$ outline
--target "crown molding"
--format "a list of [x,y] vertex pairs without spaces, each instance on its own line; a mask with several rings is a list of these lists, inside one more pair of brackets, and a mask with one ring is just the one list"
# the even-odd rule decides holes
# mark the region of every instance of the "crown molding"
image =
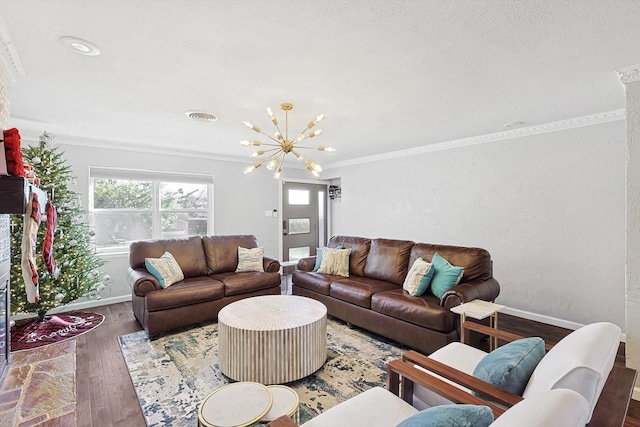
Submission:
[[620,109],[593,115],[585,116],[559,121],[500,132],[465,138],[432,144],[413,148],[374,155],[325,165],[325,170],[329,169],[398,158],[414,156],[436,151],[447,150],[480,144],[515,139],[540,134],[548,133],[618,121],[625,119],[625,109]]
[[1,15],[0,16],[0,66],[3,70],[11,83],[14,83],[18,77],[23,76],[25,72],[13,43],[10,38],[8,30]]
[[623,68],[615,71],[617,72],[622,83],[625,84],[640,81],[640,64],[632,66]]

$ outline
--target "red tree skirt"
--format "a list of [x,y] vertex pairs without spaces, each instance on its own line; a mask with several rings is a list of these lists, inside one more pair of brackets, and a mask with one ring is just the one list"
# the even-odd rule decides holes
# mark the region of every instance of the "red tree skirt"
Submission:
[[104,315],[96,313],[74,311],[71,312],[52,315],[50,319],[42,323],[37,321],[37,319],[27,319],[17,321],[11,329],[11,346],[10,348],[12,352],[30,349],[59,342],[68,339],[76,337],[93,329],[101,324],[104,320]]

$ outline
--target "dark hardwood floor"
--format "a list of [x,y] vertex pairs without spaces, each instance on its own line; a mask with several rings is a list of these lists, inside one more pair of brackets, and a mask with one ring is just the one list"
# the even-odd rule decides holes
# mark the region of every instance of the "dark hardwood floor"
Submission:
[[[97,307],[90,310],[105,315],[105,323],[98,328],[77,338],[77,426],[82,427],[104,427],[109,426],[144,427],[145,423],[118,343],[118,336],[141,330],[132,313],[131,303],[121,303],[112,305]],[[549,343],[554,344],[571,331],[564,329],[507,315],[499,314],[499,328],[525,336],[539,336]],[[640,427],[640,401],[632,401],[624,427]],[[616,362],[624,365],[624,344],[622,344]]]

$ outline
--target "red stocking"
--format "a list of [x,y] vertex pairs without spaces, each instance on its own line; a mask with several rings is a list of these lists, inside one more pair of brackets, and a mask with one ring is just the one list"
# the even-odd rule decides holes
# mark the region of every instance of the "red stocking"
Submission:
[[43,244],[43,257],[45,266],[49,272],[53,274],[55,270],[55,264],[53,247],[54,239],[54,235],[57,223],[57,214],[55,206],[48,200],[46,207],[46,215],[47,219],[46,224],[46,232]]

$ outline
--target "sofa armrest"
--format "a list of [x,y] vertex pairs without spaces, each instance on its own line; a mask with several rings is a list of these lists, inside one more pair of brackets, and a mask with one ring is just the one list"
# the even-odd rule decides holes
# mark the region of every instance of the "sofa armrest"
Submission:
[[[441,376],[449,380],[474,391],[482,395],[482,398],[471,394],[471,396],[483,400],[487,399],[492,402],[497,402],[508,407],[512,406],[521,401],[522,397],[486,382],[426,356],[412,350],[403,354],[402,358],[405,363],[417,365],[428,371]],[[454,386],[456,392],[444,390],[441,386],[435,387],[429,382],[426,384],[420,384],[457,403],[470,403],[458,401],[466,397],[469,393]],[[431,378],[431,374],[423,372],[423,373]],[[461,391],[462,395],[458,395]]]
[[280,268],[280,264],[279,261],[271,258],[265,257],[263,257],[263,268],[265,272],[279,272]]
[[[493,403],[459,388],[431,374],[416,368],[412,362],[403,360],[396,359],[391,361],[387,367],[387,389],[413,406],[413,388],[414,384],[420,385],[456,403],[461,404],[481,405],[488,406],[492,411],[495,418],[499,417],[505,410],[501,408]],[[512,394],[505,391],[474,378],[476,380],[505,393]],[[516,396],[519,400],[523,400],[520,396]]]
[[144,269],[134,269],[130,267],[128,269],[127,278],[128,282],[136,296],[144,297],[148,293],[152,291],[162,289],[157,279],[146,270]]
[[493,278],[482,280],[479,279],[461,283],[457,285],[445,292],[440,301],[440,305],[445,308],[449,309],[458,305],[477,299],[488,301],[494,301],[500,293],[500,287],[498,282]]
[[316,256],[311,256],[313,257],[308,257],[300,259],[298,262],[297,266],[297,270],[306,271],[311,271],[314,269],[316,260]]
[[288,415],[283,415],[278,418],[272,421],[267,424],[267,427],[296,427],[299,425],[291,419]]

